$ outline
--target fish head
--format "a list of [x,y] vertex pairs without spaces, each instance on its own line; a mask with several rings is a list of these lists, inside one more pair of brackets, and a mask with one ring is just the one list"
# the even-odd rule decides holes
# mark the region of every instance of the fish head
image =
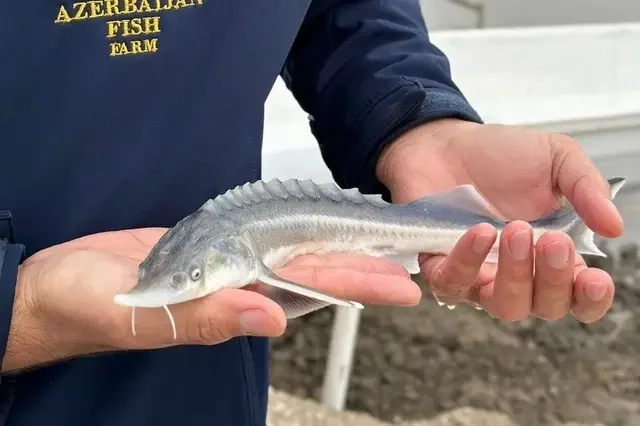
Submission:
[[241,271],[246,270],[247,263],[243,257],[247,255],[248,248],[238,242],[232,243],[219,228],[220,224],[205,217],[206,212],[198,211],[179,222],[162,236],[138,268],[138,282],[130,291],[115,296],[114,300],[117,304],[136,307],[160,307],[184,302],[201,297],[233,284],[237,281]]
[[206,287],[215,291],[222,288],[238,288],[252,283],[258,278],[260,271],[260,263],[253,254],[250,248],[236,237],[225,237],[213,242],[207,250],[207,254],[204,263],[204,273],[206,277]]

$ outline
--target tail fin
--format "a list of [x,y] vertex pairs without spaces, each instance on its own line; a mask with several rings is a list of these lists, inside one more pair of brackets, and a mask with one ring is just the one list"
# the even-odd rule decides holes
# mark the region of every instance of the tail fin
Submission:
[[576,252],[585,255],[589,255],[603,257],[607,257],[606,253],[599,249],[594,240],[595,232],[588,228],[582,220],[578,219],[575,224],[571,226],[567,232],[574,242]]
[[[595,235],[594,231],[587,227],[586,225],[570,205],[566,208],[571,210],[571,214],[573,218],[572,224],[568,227],[567,234],[571,237],[574,242],[576,251],[581,254],[584,254],[603,257],[608,257],[605,253],[598,248],[594,240]],[[611,199],[614,199],[617,194],[627,181],[623,178],[613,178],[608,180],[610,187]]]

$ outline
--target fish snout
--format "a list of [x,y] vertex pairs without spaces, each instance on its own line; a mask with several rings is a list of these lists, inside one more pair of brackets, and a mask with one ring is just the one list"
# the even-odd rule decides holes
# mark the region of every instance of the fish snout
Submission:
[[160,307],[186,301],[194,298],[195,290],[189,286],[189,281],[186,274],[177,273],[172,276],[167,276],[153,281],[152,283],[146,280],[139,281],[138,285],[128,292],[119,294],[114,297],[114,302],[120,305],[132,307]]

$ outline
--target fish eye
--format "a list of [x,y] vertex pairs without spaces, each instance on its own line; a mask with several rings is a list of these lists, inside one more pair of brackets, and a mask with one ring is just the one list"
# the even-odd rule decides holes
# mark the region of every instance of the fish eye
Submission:
[[191,271],[190,276],[193,281],[197,281],[201,276],[201,272],[200,268],[195,268]]

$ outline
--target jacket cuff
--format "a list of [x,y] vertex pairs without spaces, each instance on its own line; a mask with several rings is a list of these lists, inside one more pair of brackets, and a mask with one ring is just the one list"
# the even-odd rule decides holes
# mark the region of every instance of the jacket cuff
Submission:
[[375,172],[378,160],[384,148],[391,144],[404,133],[420,125],[440,119],[450,118],[479,123],[483,122],[479,115],[466,100],[463,96],[452,90],[434,89],[426,89],[421,93],[425,96],[417,107],[410,111],[376,143],[374,152],[362,176],[363,180],[362,187],[371,188],[370,192],[381,194],[386,201],[391,201],[391,195],[387,187],[378,180]]
[[[330,166],[334,173],[334,178],[341,187],[358,187],[362,192],[382,194],[385,200],[390,201],[390,192],[377,178],[375,173],[377,162],[383,149],[407,131],[421,124],[444,118],[455,118],[467,121],[482,123],[481,117],[457,90],[447,87],[426,87],[414,80],[404,79],[404,84],[398,86],[379,99],[349,130],[343,137],[350,143],[321,145],[326,162],[331,162]],[[342,152],[331,152],[339,148]]]
[[10,244],[5,240],[0,240],[0,363],[4,360],[11,322],[13,310],[16,282],[17,282],[18,268],[25,255],[25,250],[24,246],[17,244]]

